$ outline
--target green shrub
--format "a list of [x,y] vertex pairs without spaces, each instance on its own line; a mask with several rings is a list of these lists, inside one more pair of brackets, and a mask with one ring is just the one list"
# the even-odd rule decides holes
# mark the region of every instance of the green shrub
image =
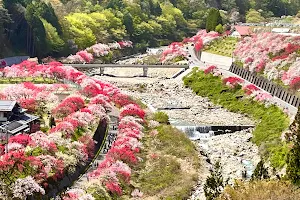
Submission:
[[215,31],[221,34],[225,31],[224,30],[222,24],[218,24],[215,29]]
[[40,130],[45,133],[49,131],[50,128],[47,126],[43,127],[40,127]]
[[174,58],[174,61],[175,63],[181,61],[185,60],[185,57],[183,56],[178,56]]
[[160,112],[155,112],[153,118],[155,120],[161,123],[165,123],[165,124],[169,123],[169,118],[167,114],[163,112],[159,111]]
[[95,196],[95,199],[107,200],[111,200],[110,194],[106,191],[104,187],[100,185],[98,185],[94,183],[93,185],[92,183],[92,185],[88,187],[87,191],[90,195],[91,193],[94,198]]
[[300,185],[300,146],[299,142],[296,142],[290,152],[287,157],[288,157],[287,162],[287,175],[288,177],[292,182],[293,183],[297,185]]
[[219,55],[231,57],[236,45],[238,41],[236,38],[228,37],[224,37],[226,38],[223,38],[213,41],[209,46],[205,47],[205,51],[216,54],[220,54]]

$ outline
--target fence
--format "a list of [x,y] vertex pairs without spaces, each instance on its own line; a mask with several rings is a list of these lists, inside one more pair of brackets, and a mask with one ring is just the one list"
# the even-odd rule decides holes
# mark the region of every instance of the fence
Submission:
[[256,76],[256,74],[242,68],[238,67],[233,64],[232,64],[229,70],[231,72],[239,76],[252,83],[268,92],[274,96],[297,108],[300,104],[300,98],[297,96],[288,91],[282,87],[270,81],[265,78],[260,76]]
[[99,68],[99,73],[95,73],[99,75],[104,75],[104,69],[107,68],[142,68],[143,70],[143,76],[146,77],[147,77],[148,69],[151,68],[151,69],[156,68],[174,68],[183,69],[187,69],[190,67],[187,65],[151,65],[133,64],[120,65],[118,64],[72,64],[72,67],[79,69],[92,69]]

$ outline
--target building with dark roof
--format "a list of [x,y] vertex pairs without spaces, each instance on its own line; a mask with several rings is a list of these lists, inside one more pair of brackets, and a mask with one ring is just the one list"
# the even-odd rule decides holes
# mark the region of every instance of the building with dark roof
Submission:
[[28,133],[37,132],[36,128],[39,123],[39,117],[26,113],[26,109],[23,109],[16,101],[0,100],[0,137],[2,136],[6,136],[6,134],[13,135],[15,135],[19,133]]

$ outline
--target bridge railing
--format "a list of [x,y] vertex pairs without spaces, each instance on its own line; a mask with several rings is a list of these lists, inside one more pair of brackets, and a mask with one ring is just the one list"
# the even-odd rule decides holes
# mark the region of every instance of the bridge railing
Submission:
[[[187,65],[139,65],[141,64],[133,65],[127,65],[109,64],[69,64],[72,66],[75,68],[80,69],[86,69],[99,68],[99,75],[103,75],[104,73],[104,69],[107,68],[142,68],[143,70],[143,76],[146,77],[147,77],[148,69],[151,68],[174,68],[183,69],[187,69],[190,67]],[[69,65],[68,64],[64,64],[67,65]]]
[[300,97],[292,93],[286,89],[274,83],[263,77],[259,76],[256,75],[256,74],[237,66],[233,64],[232,64],[229,70],[231,72],[239,76],[252,83],[268,92],[274,96],[297,108],[299,107],[300,103]]

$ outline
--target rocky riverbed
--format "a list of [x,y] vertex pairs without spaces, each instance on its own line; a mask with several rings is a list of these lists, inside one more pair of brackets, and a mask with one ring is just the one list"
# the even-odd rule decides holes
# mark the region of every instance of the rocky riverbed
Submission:
[[248,129],[234,133],[210,137],[207,141],[197,141],[196,144],[202,156],[206,170],[204,174],[200,174],[199,181],[197,186],[195,186],[194,190],[189,200],[205,200],[204,190],[204,186],[206,178],[209,174],[207,171],[213,170],[213,164],[219,161],[222,167],[222,173],[224,181],[228,181],[228,184],[233,184],[235,179],[250,178],[257,164],[261,160],[258,151],[258,147],[249,140],[252,138],[252,129]]
[[[169,115],[172,119],[184,121],[188,124],[201,125],[254,125],[253,121],[241,114],[230,112],[220,106],[213,105],[208,98],[204,98],[196,95],[188,88],[184,88],[182,81],[173,79],[144,78],[122,78],[102,77],[100,78],[111,82],[120,88],[121,88],[128,94],[140,99],[156,108],[161,109]],[[186,108],[182,109],[167,110],[170,108]]]
[[[98,78],[111,82],[123,90],[128,94],[140,99],[155,108],[184,108],[186,109],[164,110],[171,118],[190,125],[254,125],[254,121],[244,115],[230,112],[220,106],[214,105],[206,98],[198,96],[192,92],[189,88],[185,88],[181,80],[169,79],[163,78],[161,74],[158,78],[116,78],[103,76]],[[248,129],[230,134],[214,136],[204,141],[199,140],[194,142],[199,150],[199,156],[203,159],[202,168],[199,173],[199,183],[195,187],[190,199],[192,200],[201,199],[205,199],[203,187],[213,163],[219,160],[223,167],[223,176],[231,182],[235,179],[239,179],[243,177],[243,173],[250,169],[245,169],[245,165],[251,163],[256,165],[259,160],[258,149],[250,140],[252,136],[252,129]]]

